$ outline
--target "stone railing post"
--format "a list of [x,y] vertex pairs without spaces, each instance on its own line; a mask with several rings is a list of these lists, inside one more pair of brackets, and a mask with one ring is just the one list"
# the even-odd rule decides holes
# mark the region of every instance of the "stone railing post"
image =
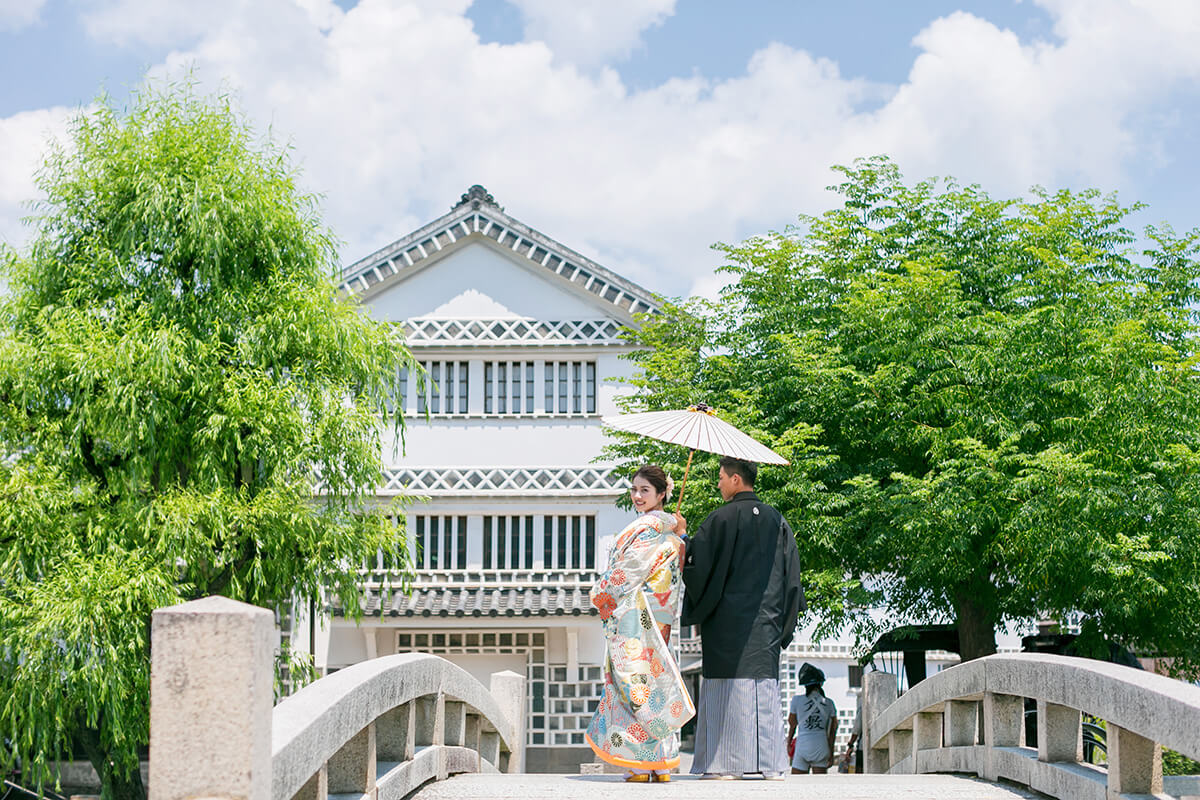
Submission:
[[936,750],[942,747],[943,741],[943,714],[922,712],[916,715],[913,720],[913,748],[912,752],[914,772],[921,773],[921,751]]
[[946,747],[969,746],[976,744],[978,703],[971,701],[950,700],[944,704],[944,718]]
[[241,798],[245,800],[271,800],[271,726],[273,702],[274,616],[270,611],[216,596],[153,611],[152,622],[149,800],[184,800],[188,798]]
[[1110,723],[1107,727],[1108,785],[1109,796],[1129,794],[1156,795],[1163,791],[1161,746],[1148,739]]
[[869,773],[886,773],[890,765],[889,760],[888,741],[875,742],[876,733],[872,728],[873,719],[896,700],[898,695],[897,675],[879,671],[872,671],[863,675],[862,739],[861,745],[864,755],[864,772]]
[[524,677],[507,670],[491,674],[490,691],[505,717],[510,722],[512,734],[511,749],[505,771],[511,773],[524,773],[525,737],[525,685],[526,681]]
[[1018,747],[1024,744],[1024,697],[996,693],[988,691],[984,693],[982,708],[983,728],[983,741],[986,746],[983,763],[983,777],[994,782],[999,778],[994,749],[1000,747]]
[[1081,711],[1038,699],[1037,707],[1038,757],[1041,762],[1079,762],[1082,757],[1082,742]]

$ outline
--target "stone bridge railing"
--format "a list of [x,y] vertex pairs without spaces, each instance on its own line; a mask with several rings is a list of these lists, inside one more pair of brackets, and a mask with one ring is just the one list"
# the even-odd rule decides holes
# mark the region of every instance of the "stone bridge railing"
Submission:
[[378,800],[399,800],[424,783],[462,772],[518,772],[522,768],[524,728],[524,677],[508,671],[492,675],[490,691],[459,667],[433,655],[407,654],[369,660],[321,679],[273,706],[274,614],[218,596],[155,611],[152,626],[149,800],[195,800],[199,798],[237,798],[241,800],[326,800],[331,795]]
[[[1163,789],[1161,750],[1164,746],[1200,760],[1200,687],[1136,669],[1088,659],[1040,654],[994,655],[952,667],[922,681],[897,699],[897,676],[880,672],[864,675],[864,754],[867,773],[972,773],[989,780],[1006,779],[1056,798],[1100,799],[1160,793]],[[1082,712],[1106,722],[1108,769],[1082,762]],[[1025,698],[1037,701],[1037,747],[1025,747]]]

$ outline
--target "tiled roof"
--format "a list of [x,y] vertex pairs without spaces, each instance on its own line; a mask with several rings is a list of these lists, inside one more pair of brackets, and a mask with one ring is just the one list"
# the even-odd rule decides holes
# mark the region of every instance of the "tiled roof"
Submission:
[[[567,585],[536,588],[468,587],[428,587],[414,588],[409,595],[396,591],[384,595],[378,590],[370,590],[363,614],[370,616],[506,617],[595,615],[598,611],[589,603],[587,587]],[[341,615],[341,609],[336,606],[330,610],[336,615]]]
[[659,311],[661,301],[652,293],[508,215],[482,187],[473,187],[449,213],[343,269],[341,288],[349,294],[371,294],[379,291],[386,285],[420,271],[428,260],[461,241],[481,241],[487,239],[527,264],[537,273],[571,285],[593,296],[609,307],[619,320],[631,324],[636,314]]

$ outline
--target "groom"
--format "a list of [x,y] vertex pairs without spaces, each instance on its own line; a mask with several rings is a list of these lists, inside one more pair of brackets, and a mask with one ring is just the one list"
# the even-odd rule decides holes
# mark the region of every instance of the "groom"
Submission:
[[686,590],[680,624],[700,626],[703,662],[695,750],[691,772],[709,778],[739,778],[749,773],[781,779],[788,768],[778,679],[781,650],[791,642],[799,613],[806,608],[800,580],[800,560],[794,535],[780,513],[754,495],[757,464],[726,456],[720,462],[718,488],[726,504],[709,515],[688,543],[682,575]]

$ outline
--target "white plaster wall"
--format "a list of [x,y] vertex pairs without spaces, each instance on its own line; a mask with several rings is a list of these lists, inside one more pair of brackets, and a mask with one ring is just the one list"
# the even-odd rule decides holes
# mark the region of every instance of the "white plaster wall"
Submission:
[[491,677],[494,672],[509,670],[523,677],[526,675],[526,656],[518,654],[450,654],[442,657],[464,669],[485,686],[489,686]]
[[600,617],[589,617],[587,622],[578,628],[578,656],[580,664],[588,664],[592,665],[604,663],[605,642]]
[[340,668],[365,660],[367,656],[366,645],[362,631],[352,622],[347,621],[342,618],[334,618],[329,631],[329,642],[325,665],[329,667]]
[[409,419],[403,455],[388,445],[384,449],[385,459],[392,465],[439,467],[498,466],[513,467],[550,466],[586,466],[598,455],[606,442],[596,419],[506,419],[495,417],[486,419],[461,419],[424,421],[420,418]]
[[[377,319],[396,321],[433,314],[435,310],[472,290],[502,307],[515,316],[554,320],[589,319],[610,316],[611,306],[599,298],[579,294],[564,286],[554,285],[560,282],[550,271],[530,263],[522,256],[510,256],[493,243],[474,240],[447,249],[442,256],[431,260],[429,265],[393,287],[371,298],[367,306],[369,313]],[[544,270],[545,276],[539,275],[535,270]]]

